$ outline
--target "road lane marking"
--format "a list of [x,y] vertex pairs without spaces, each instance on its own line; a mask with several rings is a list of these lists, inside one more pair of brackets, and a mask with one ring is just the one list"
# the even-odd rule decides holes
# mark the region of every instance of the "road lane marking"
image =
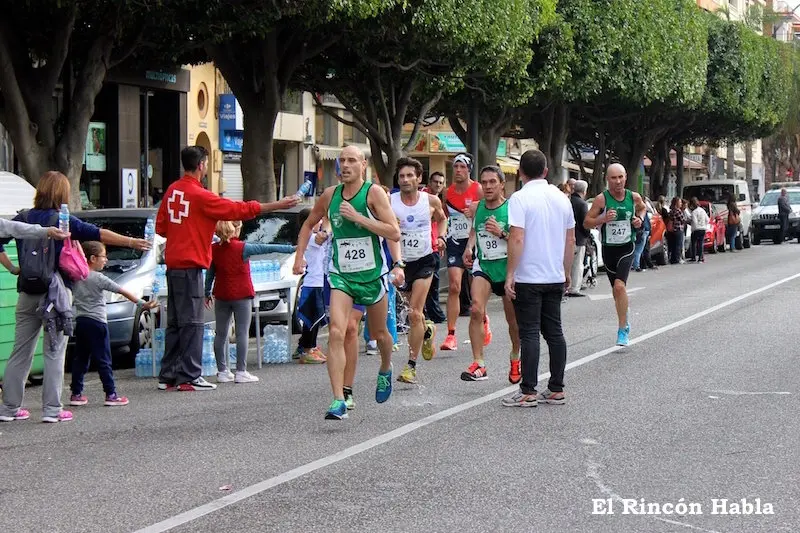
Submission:
[[[500,398],[517,390],[518,386],[510,386],[495,392],[452,407],[410,423],[352,446],[257,483],[139,530],[134,533],[162,533],[205,516],[241,501],[298,478],[342,461],[394,440],[439,421]],[[800,278],[798,273],[736,297],[630,340],[629,347],[638,344],[702,318],[720,310],[794,280]],[[566,370],[578,367],[625,348],[614,346],[599,351],[567,364]],[[539,381],[549,378],[550,372],[539,375]]]
[[788,391],[746,391],[724,390],[711,390],[706,392],[727,395],[739,396],[752,395],[791,395],[792,393]]
[[[592,301],[600,301],[613,299],[613,294],[599,294],[595,295],[587,293],[586,296]],[[638,291],[645,289],[645,287],[634,287],[626,289],[629,296]]]

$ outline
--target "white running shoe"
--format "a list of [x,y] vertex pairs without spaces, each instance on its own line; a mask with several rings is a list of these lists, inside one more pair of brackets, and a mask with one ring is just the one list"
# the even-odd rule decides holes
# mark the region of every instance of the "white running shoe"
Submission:
[[237,371],[235,375],[235,383],[251,383],[258,382],[259,378],[253,375],[246,371]]
[[230,370],[225,370],[217,373],[217,383],[227,383],[233,381],[235,376]]

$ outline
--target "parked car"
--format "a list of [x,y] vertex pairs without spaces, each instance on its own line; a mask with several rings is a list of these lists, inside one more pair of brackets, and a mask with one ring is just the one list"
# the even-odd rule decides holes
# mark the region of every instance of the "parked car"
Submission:
[[[158,253],[163,251],[164,239],[156,235],[154,249],[145,252],[116,246],[106,246],[108,263],[102,273],[141,299],[154,280]],[[111,345],[113,349],[128,348],[131,354],[135,354],[141,346],[150,342],[150,326],[156,315],[148,311],[137,311],[136,306],[122,295],[106,292],[106,302]],[[77,214],[82,220],[123,235],[142,238],[147,218],[155,217],[156,209],[100,209],[91,211],[85,211]]]
[[698,205],[704,209],[709,216],[709,221],[704,238],[704,250],[712,254],[725,251],[726,217],[724,219],[719,209],[713,204],[701,200]]
[[[753,213],[750,231],[752,238],[753,244],[759,245],[763,239],[769,239],[777,243],[779,239],[780,227],[777,203],[781,191],[773,189],[766,192]],[[787,188],[792,212],[789,216],[789,227],[786,237],[797,238],[800,243],[800,187]]]
[[727,217],[727,203],[731,197],[735,200],[740,211],[741,221],[735,242],[736,249],[749,248],[751,243],[751,220],[753,215],[752,206],[748,184],[745,180],[738,180],[719,179],[715,180],[704,180],[683,186],[682,197],[688,200],[695,196],[699,201],[706,201],[714,204],[722,217]]

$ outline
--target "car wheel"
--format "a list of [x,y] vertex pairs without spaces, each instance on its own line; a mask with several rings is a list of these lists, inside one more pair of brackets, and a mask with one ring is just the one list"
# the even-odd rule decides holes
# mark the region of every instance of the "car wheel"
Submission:
[[143,310],[138,312],[134,324],[135,324],[130,345],[130,353],[133,357],[138,353],[139,349],[144,346],[151,346],[151,329],[157,316],[149,310]]
[[744,244],[744,240],[741,234],[737,236],[736,236],[734,240],[734,245],[736,250],[741,250],[745,247]]
[[709,251],[710,254],[714,254],[718,253],[718,247],[715,241],[710,248]]

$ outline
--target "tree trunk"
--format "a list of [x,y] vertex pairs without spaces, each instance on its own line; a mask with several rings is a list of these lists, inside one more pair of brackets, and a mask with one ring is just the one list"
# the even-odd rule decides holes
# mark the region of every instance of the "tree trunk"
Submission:
[[726,178],[731,180],[735,179],[735,145],[733,142],[729,142],[726,147]]
[[676,195],[681,196],[684,183],[684,146],[675,146],[676,156]]
[[707,174],[709,179],[714,179],[714,174],[713,176],[711,165],[712,155],[712,151],[710,147],[706,146],[704,150],[703,157],[703,164],[706,168]]
[[755,190],[753,182],[753,141],[748,141],[744,143],[745,155],[745,177],[750,194],[750,198],[754,198],[757,191]]
[[538,120],[533,120],[532,131],[540,149],[544,154],[547,160],[548,172],[547,178],[550,183],[557,184],[564,182],[562,174],[563,164],[563,156],[569,131],[571,110],[567,105],[559,103],[551,105],[540,114]]
[[243,183],[243,194],[244,200],[257,200],[263,202],[268,202],[276,200],[276,186],[274,156],[274,128],[279,108],[276,102],[263,105],[249,105],[249,100],[239,101],[243,109],[243,143],[241,163],[241,168]]
[[599,194],[605,187],[605,175],[607,152],[607,135],[603,129],[599,127],[597,132],[598,138],[598,144],[594,162],[590,189],[593,196]]

